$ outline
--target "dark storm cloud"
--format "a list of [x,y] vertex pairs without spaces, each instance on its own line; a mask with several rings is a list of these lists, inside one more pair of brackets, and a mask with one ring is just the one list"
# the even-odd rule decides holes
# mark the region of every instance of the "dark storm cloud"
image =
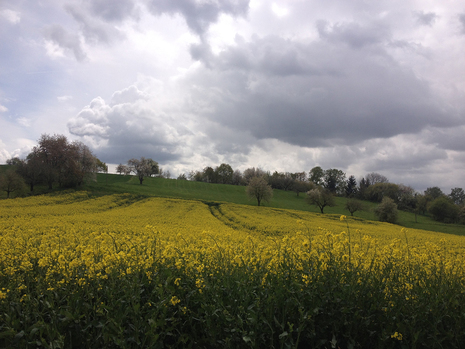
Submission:
[[[311,147],[351,144],[374,138],[387,138],[400,134],[419,132],[427,126],[449,127],[461,123],[456,112],[448,109],[433,94],[426,82],[417,78],[413,72],[398,65],[382,46],[389,38],[388,31],[380,25],[380,33],[364,34],[360,26],[354,31],[352,25],[341,25],[325,33],[321,41],[304,43],[271,36],[262,38],[255,37],[249,42],[238,40],[235,46],[229,47],[217,55],[207,55],[209,68],[199,70],[197,75],[192,76],[190,83],[197,86],[189,92],[193,95],[192,108],[199,100],[212,106],[198,115],[241,132],[247,131],[258,139],[274,138],[292,144]],[[335,39],[348,41],[349,45],[334,44]],[[370,32],[376,25],[363,29]]]
[[244,16],[247,14],[249,6],[249,0],[236,0],[214,1],[206,1],[178,0],[174,1],[170,0],[150,0],[148,3],[149,10],[156,15],[166,14],[173,15],[178,14],[184,17],[189,28],[200,36],[204,34],[211,24],[216,22],[222,13],[234,16]]

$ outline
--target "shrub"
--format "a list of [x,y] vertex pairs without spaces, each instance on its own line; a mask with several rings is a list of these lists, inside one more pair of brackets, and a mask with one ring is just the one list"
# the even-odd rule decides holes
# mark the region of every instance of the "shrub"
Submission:
[[394,201],[390,198],[386,197],[384,197],[380,205],[377,206],[374,211],[375,214],[381,222],[382,221],[391,223],[395,223],[397,221],[398,213],[397,206]]
[[453,203],[450,199],[444,196],[441,196],[432,201],[428,209],[428,211],[435,220],[448,223],[451,223],[456,221],[458,217],[459,213],[459,207]]

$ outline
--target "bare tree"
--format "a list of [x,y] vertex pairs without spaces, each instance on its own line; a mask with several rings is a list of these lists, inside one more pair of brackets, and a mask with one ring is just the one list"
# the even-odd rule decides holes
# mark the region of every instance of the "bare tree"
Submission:
[[249,182],[248,186],[246,188],[246,192],[249,198],[253,198],[257,200],[258,207],[263,200],[267,202],[271,200],[273,195],[273,191],[271,187],[263,177],[253,177]]
[[368,174],[367,174],[365,178],[366,178],[366,181],[372,185],[379,183],[388,183],[389,181],[386,176],[383,175],[378,173],[373,172]]

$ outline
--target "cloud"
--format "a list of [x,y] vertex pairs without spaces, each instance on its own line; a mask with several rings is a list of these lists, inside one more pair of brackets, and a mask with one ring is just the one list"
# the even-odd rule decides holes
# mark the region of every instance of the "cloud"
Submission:
[[8,111],[8,108],[2,105],[0,105],[0,113],[4,113]]
[[46,27],[44,31],[45,38],[66,51],[70,51],[75,55],[76,60],[80,61],[84,61],[87,57],[87,56],[82,47],[80,39],[78,35],[69,33],[66,29],[60,25],[57,24]]
[[211,25],[216,22],[221,14],[227,14],[234,17],[243,16],[247,14],[249,6],[249,0],[234,0],[216,1],[208,0],[204,1],[200,0],[179,0],[175,1],[167,0],[150,0],[148,3],[149,10],[155,15],[167,14],[172,15],[178,14],[183,16],[190,30],[202,37]]
[[459,19],[461,26],[461,30],[464,35],[465,33],[465,13],[463,13],[458,16],[459,18]]
[[318,20],[316,26],[319,34],[321,38],[335,43],[339,42],[347,44],[354,48],[361,48],[368,45],[380,44],[391,36],[389,28],[382,22],[374,22],[364,25],[354,22],[346,22],[331,24],[323,20]]
[[429,12],[419,11],[418,12],[414,12],[414,15],[418,24],[424,26],[433,26],[439,17],[438,15],[433,12]]
[[21,18],[19,12],[8,9],[5,9],[0,11],[0,16],[4,18],[9,22],[13,24],[17,24],[20,23]]
[[133,18],[138,16],[137,6],[135,1],[131,0],[121,0],[117,1],[109,0],[87,0],[87,5],[90,9],[92,14],[110,22],[121,22],[128,18]]
[[[388,138],[400,134],[416,133],[428,126],[449,127],[462,124],[457,111],[449,108],[436,96],[427,82],[418,78],[412,71],[401,66],[388,54],[381,39],[384,35],[372,34],[365,42],[371,42],[375,47],[360,44],[344,46],[339,45],[325,36],[323,40],[308,42],[286,39],[274,36],[254,37],[248,42],[239,40],[235,45],[226,48],[217,55],[208,55],[207,67],[201,67],[188,78],[186,86],[196,86],[185,91],[191,95],[189,107],[207,122],[215,122],[241,133],[248,132],[257,139],[276,139],[292,144],[307,147],[331,146],[344,144],[348,145],[375,138]],[[338,37],[349,37],[342,33],[342,27],[337,27]],[[209,108],[201,108],[198,101]]]
[[153,106],[154,96],[151,96],[151,101],[147,101],[148,96],[134,86],[113,93],[111,104],[107,104],[101,97],[95,98],[73,118],[69,120],[68,127],[71,134],[82,137],[91,141],[95,149],[98,149],[99,155],[108,162],[121,162],[121,159],[128,159],[141,156],[150,157],[162,163],[181,159],[181,146],[185,146],[192,134],[187,127],[187,121],[180,116],[176,118],[161,111],[157,112]]
[[83,35],[86,41],[87,42],[95,44],[102,43],[110,43],[116,40],[123,38],[125,36],[115,26],[104,21],[100,20],[100,18],[93,16],[84,8],[82,8],[76,5],[67,5],[65,8],[79,24]]

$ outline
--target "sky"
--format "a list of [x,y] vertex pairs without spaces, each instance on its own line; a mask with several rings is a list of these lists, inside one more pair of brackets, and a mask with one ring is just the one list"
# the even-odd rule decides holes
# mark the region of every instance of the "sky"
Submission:
[[438,185],[447,195],[454,186],[465,188],[465,2],[461,0],[351,0],[283,0],[275,1],[253,0],[17,0],[0,2],[0,164],[15,156],[25,158],[42,134],[61,134],[87,144],[98,158],[108,164],[126,163],[131,158],[150,157],[173,175],[226,163],[242,171],[250,167],[258,167],[271,172],[307,172],[316,166],[340,169],[358,179],[371,172],[383,173],[391,182],[409,185],[419,191]]

